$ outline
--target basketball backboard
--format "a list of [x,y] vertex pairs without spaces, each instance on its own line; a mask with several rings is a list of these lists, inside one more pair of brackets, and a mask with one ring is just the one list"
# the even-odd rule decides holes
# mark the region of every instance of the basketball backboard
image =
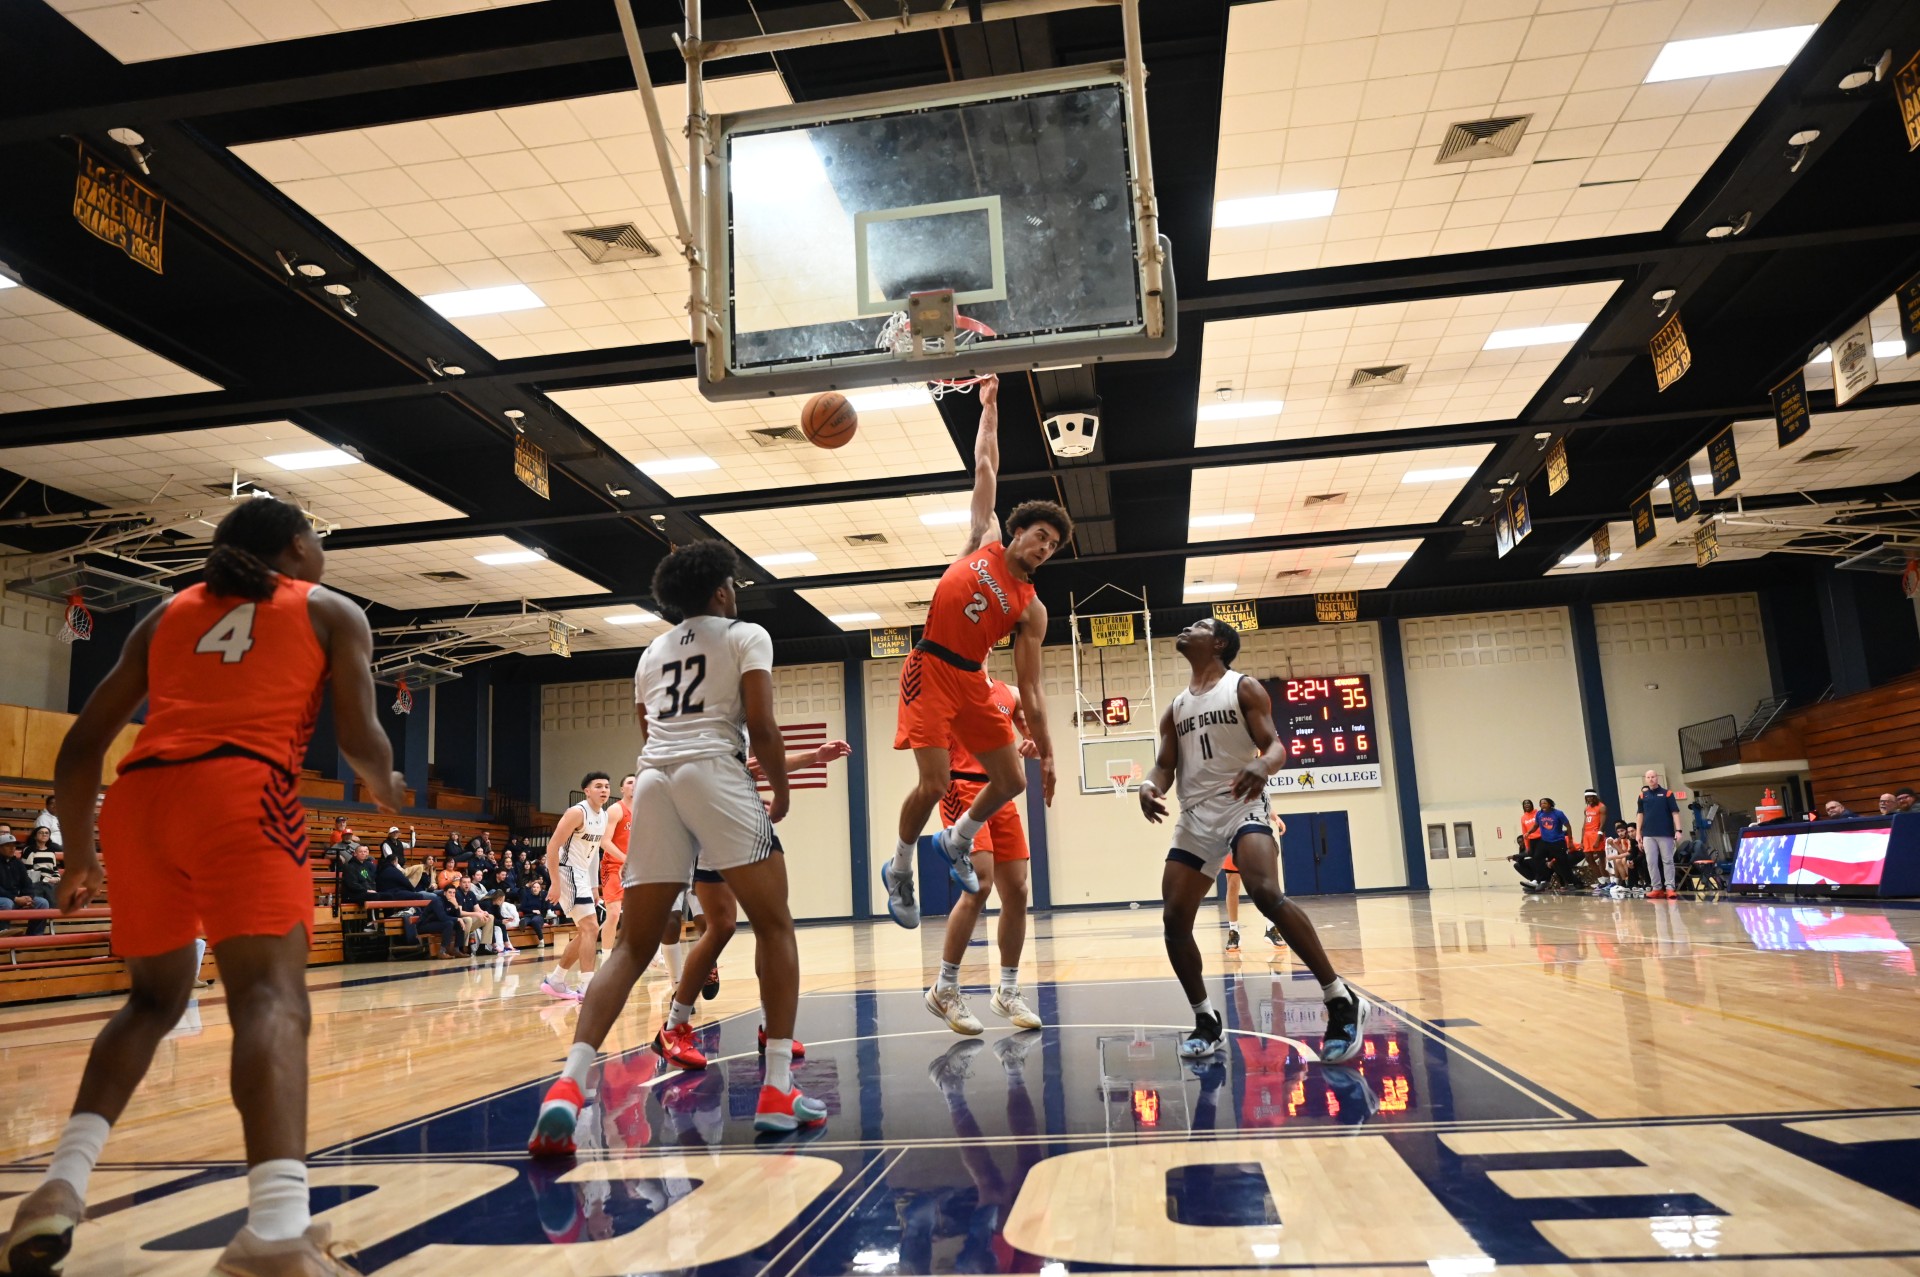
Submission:
[[[701,354],[701,391],[710,399],[734,399],[935,380],[1067,363],[1166,357],[1175,347],[1173,283],[1158,253],[1145,252],[1132,98],[1122,63],[1046,71],[712,117],[715,152],[704,239],[714,249],[707,284],[715,328]],[[910,295],[950,291],[960,316],[992,330],[966,343],[930,351],[887,340],[890,319],[907,311]]]

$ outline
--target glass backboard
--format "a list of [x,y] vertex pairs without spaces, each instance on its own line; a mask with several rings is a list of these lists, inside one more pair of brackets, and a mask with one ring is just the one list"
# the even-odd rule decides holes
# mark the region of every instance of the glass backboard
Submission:
[[[1151,286],[1171,295],[1171,284],[1143,272],[1129,96],[1121,68],[1104,66],[1042,72],[924,89],[744,113],[716,119],[717,170],[709,202],[713,301],[722,340],[704,352],[702,390],[714,399],[893,383],[1098,359],[1164,357],[1173,351],[1172,331],[1148,339],[1145,300]],[[914,294],[951,289],[960,316],[990,330],[958,348],[901,353],[884,335]]]

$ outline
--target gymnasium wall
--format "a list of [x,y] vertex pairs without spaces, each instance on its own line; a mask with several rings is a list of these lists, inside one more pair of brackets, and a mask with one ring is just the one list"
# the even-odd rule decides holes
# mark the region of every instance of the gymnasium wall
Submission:
[[62,626],[62,610],[53,604],[0,590],[0,702],[53,711],[67,711],[71,649],[56,637]]
[[[584,774],[597,769],[608,772],[618,787],[619,778],[633,769],[640,742],[634,718],[631,680],[619,680],[547,685],[541,689],[540,775],[539,806],[545,812],[563,810]],[[777,828],[789,856],[791,902],[796,918],[843,917],[852,912],[851,880],[846,868],[848,851],[847,763],[837,763],[824,770],[824,788],[793,789],[789,815]],[[775,709],[784,731],[806,728],[820,740],[846,737],[841,668],[837,663],[778,667],[774,672]]]
[[[1655,766],[1670,785],[1682,786],[1678,728],[1729,714],[1742,724],[1757,704],[1773,692],[1758,598],[1752,594],[1731,594],[1595,606],[1595,621],[1616,769],[1624,778],[1619,793],[1629,819],[1644,769]],[[1711,785],[1711,797],[1731,808],[1750,811],[1761,797],[1761,785]]]

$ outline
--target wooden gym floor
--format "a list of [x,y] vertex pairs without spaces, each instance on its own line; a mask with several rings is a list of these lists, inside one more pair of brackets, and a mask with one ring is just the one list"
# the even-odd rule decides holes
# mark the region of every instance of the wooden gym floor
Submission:
[[[1649,1264],[1712,1258],[1716,1273],[1920,1273],[1920,1017],[1915,995],[1920,912],[1881,907],[1626,901],[1463,892],[1306,900],[1341,969],[1378,1004],[1361,1070],[1323,1069],[1312,1055],[1321,1028],[1318,987],[1262,938],[1251,907],[1244,953],[1224,956],[1217,914],[1203,914],[1202,947],[1232,1045],[1215,1063],[1186,1065],[1172,1051],[1190,1016],[1167,972],[1153,909],[1061,914],[1037,920],[1023,973],[1048,1029],[1014,1036],[974,997],[987,1034],[961,1040],[932,1020],[919,1001],[939,930],[906,933],[885,922],[803,929],[802,1086],[830,1103],[831,1122],[814,1136],[757,1141],[749,1125],[758,1080],[750,936],[725,956],[721,994],[697,1014],[714,1061],[703,1075],[662,1070],[646,1048],[666,997],[663,977],[648,977],[608,1045],[578,1163],[532,1168],[520,1150],[539,1098],[569,1043],[575,1010],[539,993],[546,950],[509,961],[315,969],[312,1122],[315,1201],[366,1271],[387,1274],[859,1273],[1318,1270],[1358,1273],[1647,1273]],[[241,1219],[240,1134],[226,1095],[227,1023],[217,984],[168,1043],[108,1149],[68,1274],[199,1274]],[[0,1199],[26,1191],[54,1142],[90,1039],[118,999],[87,999],[0,1011]],[[966,976],[981,988],[991,953],[977,938]]]

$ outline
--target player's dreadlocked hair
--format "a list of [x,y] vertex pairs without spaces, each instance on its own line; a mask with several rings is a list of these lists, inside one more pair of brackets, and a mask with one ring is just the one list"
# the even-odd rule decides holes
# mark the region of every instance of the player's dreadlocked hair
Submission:
[[652,583],[653,597],[666,619],[676,623],[702,610],[716,591],[738,572],[738,559],[732,547],[721,541],[705,539],[676,548],[657,566]]
[[270,563],[310,526],[306,514],[291,503],[268,497],[257,497],[241,502],[220,522],[213,536],[213,547],[204,567],[204,580],[211,594],[261,601],[273,597],[277,573]]

